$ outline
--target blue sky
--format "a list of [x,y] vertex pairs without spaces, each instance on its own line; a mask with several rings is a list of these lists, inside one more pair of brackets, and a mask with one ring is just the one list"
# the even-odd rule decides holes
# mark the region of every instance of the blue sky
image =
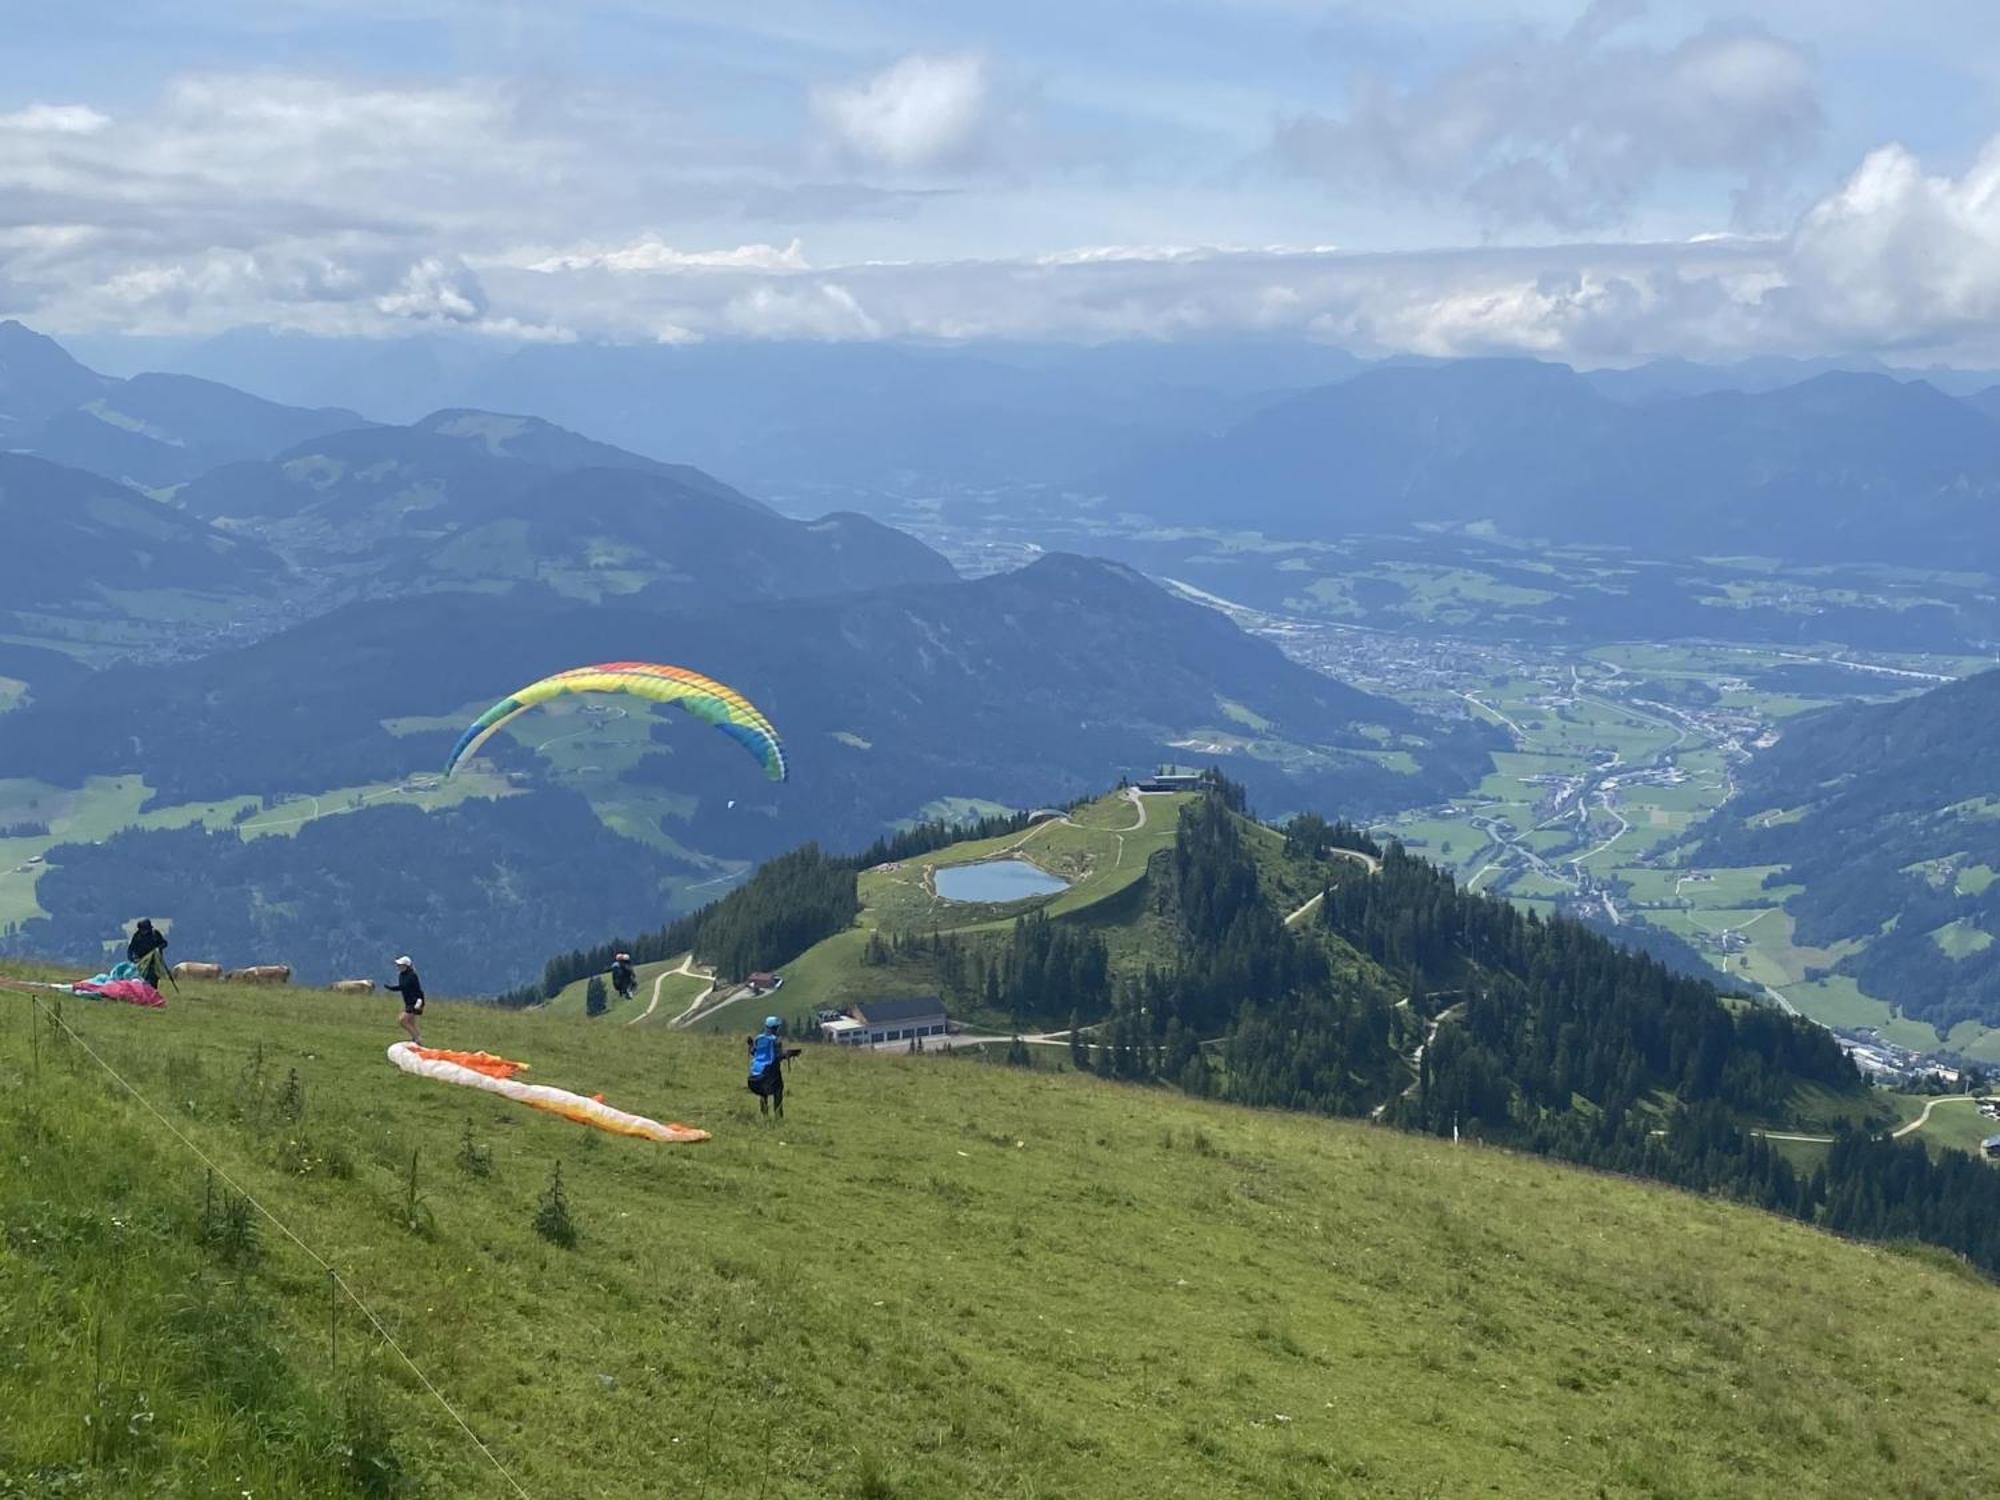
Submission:
[[206,333],[244,325],[375,336],[450,323],[503,339],[1194,337],[1248,332],[1441,354],[1520,350],[1589,362],[1773,352],[2000,358],[2000,9],[1986,0],[1764,0],[1759,4],[1554,0],[1013,0],[1008,5],[831,0],[503,4],[488,0],[69,1],[14,27],[0,84],[0,311],[56,332]]

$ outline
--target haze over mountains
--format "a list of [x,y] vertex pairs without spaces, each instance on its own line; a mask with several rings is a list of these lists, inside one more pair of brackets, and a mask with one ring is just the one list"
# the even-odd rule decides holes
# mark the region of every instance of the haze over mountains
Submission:
[[[1924,561],[1965,532],[1981,559],[2000,482],[2000,384],[1989,371],[1897,370],[1873,361],[1761,359],[1714,367],[1681,360],[1586,372],[1524,359],[1362,362],[1331,348],[1250,341],[1089,348],[816,344],[619,347],[579,344],[484,350],[445,338],[359,343],[247,335],[164,352],[212,371],[254,371],[307,403],[237,425],[244,446],[291,425],[333,431],[341,405],[373,406],[370,416],[437,422],[448,408],[531,413],[630,451],[688,462],[808,508],[830,496],[866,509],[877,495],[996,485],[1056,486],[1173,523],[1249,527],[1280,536],[1317,538],[1419,525],[1488,526],[1503,534],[1682,555],[1740,552],[1806,561]],[[219,392],[178,384],[178,426],[149,395],[158,376],[116,387],[76,365],[48,385],[77,404],[59,415],[41,398],[13,417],[14,442],[68,462],[92,459],[94,423],[119,422],[87,466],[156,484],[216,448],[185,408]],[[151,451],[155,430],[177,443],[170,460]]]
[[1227,514],[1239,525],[1286,537],[1320,537],[1428,525],[1487,527],[1505,534],[1674,555],[1755,554],[1802,563],[1848,561],[1930,562],[1953,555],[1977,567],[2000,560],[2000,426],[1977,403],[1949,397],[1927,384],[1843,371],[1763,392],[1720,391],[1635,402],[1616,402],[1567,367],[1516,360],[1474,360],[1440,366],[1385,368],[1278,403],[1215,437],[1196,438],[1103,477],[1103,486],[1119,505],[1191,524]]

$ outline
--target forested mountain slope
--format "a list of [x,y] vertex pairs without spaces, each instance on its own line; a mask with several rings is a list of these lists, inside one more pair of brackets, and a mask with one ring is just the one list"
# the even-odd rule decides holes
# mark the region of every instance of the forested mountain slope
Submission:
[[1852,947],[1839,966],[1881,997],[1944,1030],[1967,1017],[2000,1024],[2000,816],[2000,672],[1987,672],[1892,703],[1842,707],[1794,722],[1777,745],[1753,759],[1743,774],[1740,794],[1708,824],[1700,855],[1718,863],[1787,866],[1779,879],[1805,888],[1788,902],[1802,944]]

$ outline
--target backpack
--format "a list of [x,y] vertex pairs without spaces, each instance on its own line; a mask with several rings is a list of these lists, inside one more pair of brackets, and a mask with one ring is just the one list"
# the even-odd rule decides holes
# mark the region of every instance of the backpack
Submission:
[[779,1063],[780,1040],[774,1033],[764,1032],[755,1038],[751,1057],[750,1074],[751,1078],[759,1078]]

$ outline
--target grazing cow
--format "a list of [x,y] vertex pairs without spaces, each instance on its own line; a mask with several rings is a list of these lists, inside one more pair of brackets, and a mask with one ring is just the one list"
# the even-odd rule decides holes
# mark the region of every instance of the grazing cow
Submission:
[[376,987],[372,979],[348,979],[335,982],[331,985],[332,992],[340,994],[372,994]]
[[283,985],[289,983],[292,971],[290,965],[259,965],[228,971],[222,976],[225,982],[271,985]]
[[224,972],[221,965],[214,963],[184,961],[174,965],[171,971],[175,979],[190,980],[220,980]]

